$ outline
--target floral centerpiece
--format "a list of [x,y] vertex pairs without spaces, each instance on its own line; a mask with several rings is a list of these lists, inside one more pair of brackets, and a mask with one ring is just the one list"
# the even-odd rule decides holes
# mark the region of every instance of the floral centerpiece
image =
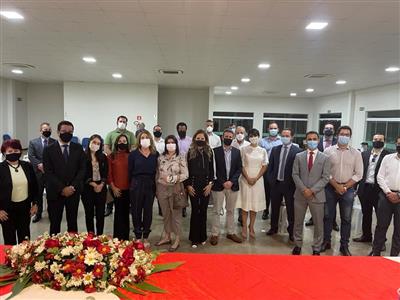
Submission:
[[166,293],[166,291],[146,282],[147,276],[155,273],[174,269],[184,262],[180,262],[165,264],[154,264],[158,253],[149,251],[141,242],[129,241],[121,241],[117,239],[113,239],[105,235],[97,236],[86,233],[76,234],[66,233],[51,236],[46,233],[33,241],[27,241],[6,250],[6,263],[0,267],[0,286],[14,284],[9,300],[30,284],[39,284],[57,290],[67,291],[74,290],[84,291],[88,293],[95,292],[104,292],[113,293],[119,297],[128,299],[122,291],[144,295],[148,292]]

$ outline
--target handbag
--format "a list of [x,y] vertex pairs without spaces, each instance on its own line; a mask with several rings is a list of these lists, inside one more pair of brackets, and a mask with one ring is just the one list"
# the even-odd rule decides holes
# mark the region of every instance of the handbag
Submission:
[[173,205],[173,209],[177,209],[184,208],[189,206],[188,199],[188,197],[185,189],[183,183],[177,183],[179,184],[175,184],[174,189]]

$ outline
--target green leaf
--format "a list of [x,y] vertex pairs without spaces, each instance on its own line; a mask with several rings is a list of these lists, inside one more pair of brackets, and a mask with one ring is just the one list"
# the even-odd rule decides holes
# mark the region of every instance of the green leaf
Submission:
[[12,293],[6,300],[10,299],[14,297],[20,293],[24,288],[28,286],[28,284],[31,279],[31,275],[29,275],[24,277],[23,277],[19,280],[16,281],[12,289]]
[[131,300],[129,297],[123,294],[117,290],[113,290],[115,291],[111,292],[121,299],[126,300]]
[[155,267],[152,271],[151,274],[167,271],[172,270],[184,264],[186,262],[174,262],[170,263],[160,264],[155,265]]
[[156,293],[166,293],[168,292],[164,290],[146,282],[142,282],[134,285],[136,286],[136,287],[142,290],[151,292]]
[[13,269],[9,267],[4,265],[0,265],[0,276],[10,274],[14,272],[14,270]]
[[0,282],[0,287],[7,286],[7,285],[15,283],[17,281],[15,279],[11,280],[2,282]]
[[127,290],[129,292],[136,294],[144,295],[144,296],[147,294],[142,291],[135,288],[131,285],[125,284],[127,285],[124,285],[123,289]]

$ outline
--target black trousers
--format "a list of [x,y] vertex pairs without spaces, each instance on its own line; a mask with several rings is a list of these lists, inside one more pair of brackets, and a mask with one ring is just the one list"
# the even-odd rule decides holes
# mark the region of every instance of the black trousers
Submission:
[[147,239],[151,231],[152,218],[154,197],[155,197],[155,184],[153,176],[142,176],[138,178],[134,178],[134,187],[130,191],[131,210],[134,228],[134,231],[136,239]]
[[[130,227],[129,218],[130,207],[129,190],[122,190],[121,197],[118,198],[114,197],[115,208],[114,217],[114,229],[113,237],[122,240],[129,240],[129,231]],[[97,216],[97,211],[96,214]]]
[[35,172],[37,180],[38,186],[38,192],[39,190],[38,198],[37,202],[38,208],[36,215],[41,216],[43,211],[43,196],[45,185],[44,174],[40,172]]
[[263,176],[264,180],[264,187],[266,202],[266,209],[268,215],[269,213],[269,208],[271,200],[271,190],[267,177],[267,172],[265,172]]
[[288,189],[288,185],[283,182],[277,181],[275,185],[271,189],[271,229],[278,231],[278,227],[280,208],[284,196],[285,199],[287,216],[289,225],[287,229],[289,234],[293,236],[294,220],[294,195],[295,189],[289,188]]
[[207,183],[195,185],[194,187],[196,195],[194,197],[190,196],[191,208],[190,230],[189,235],[189,239],[192,243],[197,244],[201,243],[207,240],[207,210],[209,202],[210,195],[206,197],[203,190]]
[[[85,214],[86,227],[88,232],[92,232],[98,235],[102,235],[104,228],[104,210],[105,208],[107,188],[105,186],[99,194],[95,192],[92,186],[85,184],[82,194],[81,198],[84,206]],[[94,214],[96,211],[96,230],[95,232],[94,219]]]
[[60,233],[61,229],[61,225],[63,214],[64,206],[66,210],[67,228],[67,232],[78,232],[77,217],[79,204],[80,194],[76,192],[71,196],[67,198],[60,195],[56,196],[55,198],[51,197],[48,198],[48,211],[50,222],[50,234],[56,234]]
[[391,249],[390,256],[399,256],[400,252],[400,203],[395,204],[389,201],[384,193],[380,191],[379,196],[377,215],[377,224],[375,230],[373,245],[373,253],[376,255],[380,255],[381,250],[386,240],[386,234],[391,222],[393,216],[394,220],[394,224]]
[[4,245],[17,245],[17,236],[18,238],[18,243],[30,238],[30,213],[31,203],[26,200],[21,202],[11,202],[10,207],[7,211],[8,216],[8,220],[1,223],[3,233]]
[[372,238],[372,229],[371,231],[372,223],[372,218],[373,208],[375,209],[375,213],[377,213],[378,205],[378,201],[380,190],[379,185],[369,184],[366,183],[362,192],[358,195],[360,200],[363,215],[362,222],[362,227],[363,237]]

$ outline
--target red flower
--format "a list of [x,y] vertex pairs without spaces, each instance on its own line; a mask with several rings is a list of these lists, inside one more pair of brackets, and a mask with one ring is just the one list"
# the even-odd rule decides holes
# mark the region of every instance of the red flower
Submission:
[[133,257],[134,250],[133,246],[129,245],[131,246],[126,247],[122,255],[122,256],[124,259],[128,259]]
[[50,248],[56,248],[60,247],[60,243],[59,240],[55,239],[49,239],[47,240],[46,240],[45,244],[45,248],[49,249]]
[[53,260],[54,258],[54,254],[50,253],[47,253],[45,256],[45,260]]
[[75,264],[75,269],[73,273],[73,276],[78,277],[83,277],[85,272],[85,265],[82,263],[79,263]]
[[53,277],[53,275],[51,271],[49,269],[45,269],[43,272],[43,277],[44,281],[52,281]]
[[96,292],[96,288],[92,283],[91,285],[85,286],[84,291],[87,293],[91,293]]
[[82,251],[79,255],[78,253],[77,259],[76,257],[77,262],[84,262],[85,258],[85,256],[83,252]]
[[111,249],[108,245],[104,245],[100,244],[101,245],[97,246],[97,251],[103,255],[106,255],[110,253]]
[[61,290],[61,283],[55,280],[53,282],[52,280],[51,287],[52,289],[57,290]]
[[144,250],[145,248],[143,243],[141,242],[135,242],[134,245],[135,249],[140,250]]
[[98,278],[102,278],[104,269],[104,266],[100,264],[96,264],[94,267],[93,272],[94,277]]
[[66,273],[70,273],[72,274],[75,270],[75,262],[71,260],[66,260],[63,267],[63,271]]
[[39,272],[34,272],[32,275],[32,282],[35,284],[39,284],[43,283],[43,280]]
[[124,266],[129,267],[135,260],[135,258],[133,257],[129,257],[131,258],[122,258],[120,262],[120,264],[122,264]]
[[75,244],[75,242],[73,241],[67,241],[66,244],[66,246],[74,246]]
[[136,274],[135,278],[137,282],[141,282],[144,281],[144,280],[146,276],[145,270],[141,267],[138,267],[137,270],[137,276]]
[[116,273],[118,276],[123,278],[124,277],[128,275],[129,274],[129,270],[128,268],[124,266],[121,266],[117,268]]
[[98,246],[102,244],[101,243],[98,239],[94,239],[93,236],[89,235],[88,236],[85,240],[84,239],[83,245],[85,248],[92,247],[97,249]]

